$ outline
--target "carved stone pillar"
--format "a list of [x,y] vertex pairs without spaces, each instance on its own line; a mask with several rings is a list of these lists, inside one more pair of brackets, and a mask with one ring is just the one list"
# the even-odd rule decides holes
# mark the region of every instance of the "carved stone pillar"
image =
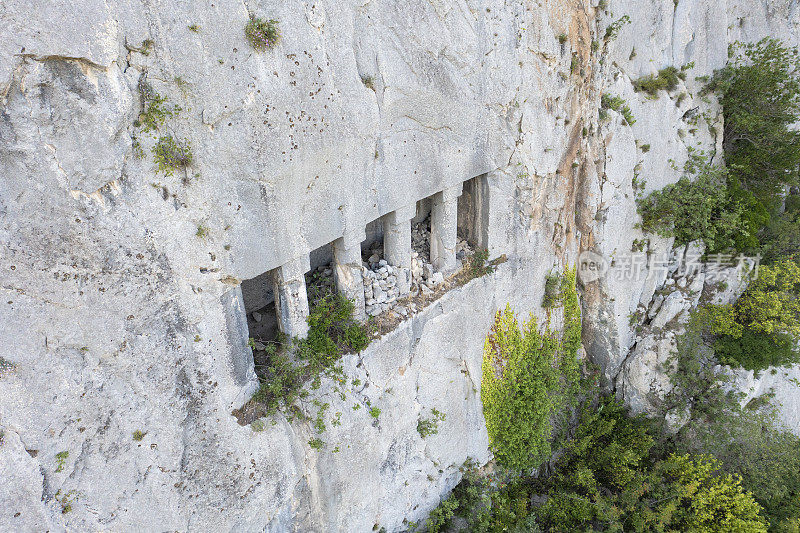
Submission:
[[307,321],[309,313],[309,306],[305,278],[305,274],[310,268],[310,260],[308,255],[304,255],[289,262],[276,269],[274,279],[274,291],[276,312],[280,329],[283,333],[291,338],[303,338],[307,336],[309,327]]
[[384,220],[384,257],[389,264],[397,268],[397,277],[400,296],[404,296],[410,291],[411,277],[412,244],[411,239],[411,221],[416,213],[416,204],[412,204],[385,215]]
[[431,233],[430,246],[431,262],[435,269],[445,274],[451,273],[457,266],[456,254],[457,234],[457,226],[458,222],[457,213],[458,198],[462,191],[462,183],[434,195],[431,214]]
[[337,289],[346,297],[354,302],[354,318],[361,322],[366,320],[364,289],[362,270],[361,243],[366,237],[363,233],[347,235],[333,242],[334,260],[334,272]]

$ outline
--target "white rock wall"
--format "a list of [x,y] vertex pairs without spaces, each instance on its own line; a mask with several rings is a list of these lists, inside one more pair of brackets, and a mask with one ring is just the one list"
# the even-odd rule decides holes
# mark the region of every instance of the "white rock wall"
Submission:
[[[0,5],[0,334],[1,357],[15,366],[0,375],[0,490],[0,531],[110,530],[369,531],[376,524],[394,532],[424,515],[459,478],[458,468],[467,457],[488,460],[479,395],[481,343],[494,312],[509,303],[524,315],[539,309],[546,272],[575,261],[580,249],[609,254],[629,250],[638,234],[631,182],[635,167],[651,191],[679,178],[666,161],[682,164],[690,144],[710,149],[719,141],[703,123],[690,132],[695,107],[715,122],[719,109],[696,98],[694,77],[723,64],[729,40],[775,34],[796,42],[797,3],[693,0],[612,1],[606,14],[582,0],[508,1],[501,0],[205,2],[124,1],[32,2],[12,0]],[[348,374],[366,384],[343,401],[328,393],[329,413],[342,412],[342,426],[328,425],[323,452],[310,449],[311,426],[277,417],[262,433],[238,425],[229,412],[248,398],[255,384],[236,286],[240,280],[256,276],[454,184],[487,172],[490,177],[489,248],[509,259],[496,273],[453,291],[358,355],[346,358]],[[627,314],[648,303],[662,281],[651,275],[638,284],[600,283],[584,287],[585,345],[613,382],[634,341]],[[191,142],[195,160],[189,171],[167,176],[155,172],[149,151],[155,140],[133,125],[139,113],[138,82],[143,78],[182,110],[161,129]],[[680,105],[664,94],[655,102],[633,93],[630,80],[661,67],[695,62]],[[283,40],[273,52],[253,53],[243,37],[248,14],[279,19]],[[627,127],[615,113],[598,129],[597,110],[603,91],[626,97],[638,122]],[[415,430],[418,415],[435,407],[448,415],[439,434],[422,440]],[[601,39],[607,25],[625,13],[633,22],[591,58],[591,41]],[[368,400],[382,410],[377,422],[352,404]],[[142,160],[134,158],[133,135],[148,155]],[[652,239],[651,249],[667,250],[671,243]]]
[[[575,260],[574,205],[582,127],[597,105],[588,87],[591,8],[573,0],[532,4],[500,1],[236,2],[224,0],[211,3],[137,2],[7,2],[0,6],[0,337],[3,359],[15,366],[0,377],[0,473],[0,531],[139,530],[370,531],[376,523],[392,532],[423,516],[458,479],[465,458],[489,459],[478,392],[482,341],[494,312],[509,303],[524,315],[539,309],[546,272]],[[331,394],[329,416],[342,411],[341,426],[328,425],[323,452],[310,449],[311,426],[279,417],[261,433],[238,425],[230,411],[246,400],[256,384],[244,337],[238,281],[260,274],[453,184],[489,172],[491,250],[509,257],[496,273],[452,292],[346,363],[349,375],[370,385],[349,394],[345,404]],[[149,151],[155,140],[133,124],[140,110],[137,85],[142,78],[183,110],[160,129],[191,142],[195,161],[190,170],[165,176],[156,172]],[[266,54],[253,53],[243,37],[248,13],[281,20],[282,44]],[[435,407],[448,415],[440,433],[423,441],[416,431],[417,418]],[[383,410],[377,422],[353,402],[368,399]],[[134,158],[133,135],[148,156]],[[570,75],[573,51],[582,69]],[[371,76],[374,91],[361,81]]]

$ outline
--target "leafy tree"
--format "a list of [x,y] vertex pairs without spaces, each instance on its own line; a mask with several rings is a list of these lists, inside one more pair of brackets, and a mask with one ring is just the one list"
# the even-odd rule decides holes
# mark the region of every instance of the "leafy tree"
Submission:
[[797,183],[800,166],[800,133],[791,126],[800,119],[800,60],[797,49],[786,47],[778,39],[766,38],[756,43],[734,43],[730,48],[728,65],[714,74],[708,89],[719,94],[725,121],[723,145],[732,180],[751,193],[772,213],[777,208],[783,185]]
[[482,370],[481,396],[491,448],[500,464],[515,470],[530,470],[549,457],[551,450],[550,438],[553,432],[553,417],[576,395],[579,372],[576,356],[580,341],[580,313],[575,292],[575,269],[567,271],[561,282],[561,294],[558,300],[564,304],[563,333],[559,335],[548,327],[541,333],[534,317],[521,327],[510,307],[498,313],[485,343]]
[[794,260],[783,260],[770,265],[761,266],[758,275],[736,303],[721,305],[708,305],[695,311],[695,322],[703,323],[704,331],[715,336],[713,345],[719,359],[724,363],[753,370],[760,370],[773,366],[787,366],[800,361],[800,353],[795,348],[795,340],[800,334],[800,267]]
[[783,260],[771,266],[760,267],[758,275],[735,305],[737,321],[750,330],[770,335],[777,333],[786,333],[796,337],[800,337],[800,266],[792,260]]
[[641,226],[644,231],[657,233],[665,237],[675,237],[675,244],[679,246],[697,240],[703,240],[710,252],[734,247],[743,234],[747,233],[743,218],[744,208],[732,198],[726,186],[728,173],[725,169],[711,165],[701,155],[695,155],[689,159],[684,169],[684,177],[677,182],[638,200],[638,211],[642,218]]
[[663,482],[656,486],[655,514],[660,517],[670,516],[669,525],[673,530],[703,533],[719,532],[766,533],[767,529],[764,519],[760,514],[761,508],[750,493],[746,492],[741,485],[741,479],[738,475],[719,472],[721,465],[713,457],[707,456],[692,457],[688,455],[679,456],[674,455],[656,466],[656,475],[662,478]]
[[772,367],[789,366],[800,362],[800,354],[794,348],[794,339],[788,335],[781,333],[771,335],[746,329],[737,337],[729,335],[722,336],[714,341],[713,346],[716,355],[722,363],[735,367],[742,367],[749,370],[759,371]]
[[656,432],[652,424],[641,417],[628,417],[623,406],[610,398],[604,398],[594,410],[589,405],[584,411],[574,437],[568,444],[552,475],[533,481],[533,490],[546,491],[546,501],[534,510],[539,526],[546,531],[702,531],[707,532],[748,531],[766,531],[765,522],[752,495],[744,490],[739,475],[721,472],[721,464],[711,457],[672,454],[661,460],[654,445]]
[[702,336],[711,326],[709,313],[694,311],[685,332],[678,340],[677,348],[668,364],[668,373],[672,387],[658,410],[661,417],[672,416],[686,421],[677,432],[666,434],[658,441],[658,456],[673,452],[680,454],[710,454],[717,458],[723,470],[741,476],[743,487],[752,493],[763,509],[772,531],[797,531],[800,523],[800,439],[780,427],[775,420],[775,410],[768,401],[768,396],[760,397],[743,407],[741,403],[743,394],[734,392],[730,386],[731,374],[716,365],[715,355]]

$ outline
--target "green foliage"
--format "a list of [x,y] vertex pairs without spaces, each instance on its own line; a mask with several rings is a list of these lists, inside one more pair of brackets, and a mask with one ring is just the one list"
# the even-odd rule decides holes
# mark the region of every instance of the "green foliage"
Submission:
[[[760,514],[760,507],[742,485],[743,481],[738,475],[721,471],[722,463],[708,456],[661,452],[656,445],[659,433],[655,423],[644,418],[628,416],[623,406],[610,397],[584,403],[574,434],[566,443],[558,460],[550,469],[543,468],[537,476],[497,475],[483,476],[471,469],[466,472],[462,481],[432,514],[429,523],[437,531],[497,532],[506,531],[526,532],[541,531],[703,531],[707,532],[766,531],[764,518]],[[799,460],[793,459],[781,474],[787,473]]]
[[427,418],[419,418],[417,426],[417,430],[422,439],[432,435],[438,434],[439,428],[439,423],[444,421],[446,419],[446,415],[434,407],[431,412],[431,417]]
[[604,35],[605,42],[612,41],[617,38],[619,32],[625,25],[631,22],[629,15],[625,15],[608,26]]
[[673,438],[672,446],[680,453],[709,453],[717,458],[725,471],[741,475],[743,487],[752,493],[764,510],[764,516],[768,519],[770,531],[796,531],[791,524],[796,528],[800,525],[800,438],[778,428],[774,421],[774,410],[769,407],[765,410],[741,409],[737,403],[729,402],[726,407],[726,416],[711,424],[701,419],[694,418]]
[[656,233],[665,237],[675,237],[675,246],[681,246],[695,240],[703,240],[710,252],[732,248],[740,237],[747,232],[743,218],[744,208],[731,197],[726,187],[727,171],[723,168],[716,167],[706,162],[702,156],[693,156],[687,161],[684,171],[684,177],[677,182],[637,200],[638,211],[642,218],[641,226],[644,231]]
[[601,109],[604,110],[610,109],[620,113],[623,117],[628,125],[633,125],[636,121],[629,107],[623,98],[605,93],[601,97]]
[[737,321],[750,330],[771,335],[777,333],[786,333],[795,338],[800,337],[800,267],[794,260],[783,260],[771,266],[762,266],[759,270],[758,275],[735,305]]
[[59,489],[54,496],[55,500],[61,505],[61,510],[62,514],[66,514],[72,511],[72,504],[79,498],[79,493],[74,489],[64,493]]
[[[537,526],[529,504],[528,482],[519,478],[482,476],[471,466],[467,466],[460,484],[455,487],[450,496],[442,501],[438,507],[432,511],[425,525],[427,531],[467,531],[471,533],[507,532],[524,533],[537,533],[541,530]],[[454,518],[460,518],[459,523]]]
[[0,377],[3,377],[4,375],[9,373],[15,369],[16,365],[7,360],[0,356]]
[[354,304],[339,292],[317,291],[312,290],[308,292],[311,300],[308,321],[310,327],[307,339],[297,340],[290,346],[279,343],[267,344],[266,364],[257,368],[261,383],[252,400],[265,406],[267,415],[271,415],[279,409],[291,406],[302,396],[304,387],[310,381],[317,382],[322,374],[341,379],[342,370],[337,364],[343,354],[363,350],[370,342],[369,328],[357,322],[353,317]]
[[455,498],[449,497],[441,502],[430,514],[425,524],[427,533],[438,533],[445,530],[444,528],[454,516],[454,512],[458,506],[458,503]]
[[245,27],[245,35],[251,47],[258,52],[263,52],[274,47],[280,39],[280,34],[278,26],[279,21],[273,19],[265,20],[251,16]]
[[677,350],[666,367],[673,387],[659,407],[660,417],[670,414],[687,421],[662,447],[680,453],[708,453],[717,458],[725,471],[740,475],[743,487],[752,493],[765,510],[764,514],[770,523],[770,531],[797,531],[800,522],[800,439],[779,427],[775,422],[775,409],[763,397],[742,409],[740,402],[742,394],[731,392],[731,374],[717,367],[712,351],[703,339],[703,332],[711,330],[710,313],[692,312],[685,334],[678,338]]
[[779,207],[782,187],[787,184],[797,184],[800,165],[800,133],[793,126],[800,118],[800,58],[796,49],[786,47],[778,39],[766,38],[756,43],[731,45],[729,64],[716,72],[706,89],[718,93],[723,108],[725,125],[723,142],[726,160],[731,172],[732,181],[753,195],[755,199],[767,212],[775,213]]
[[561,279],[560,275],[556,273],[547,274],[545,281],[545,287],[542,305],[543,307],[548,308],[555,307],[559,303]]
[[185,168],[191,165],[193,159],[191,147],[188,141],[176,141],[173,136],[168,134],[160,137],[152,149],[154,160],[157,165],[158,170],[162,172],[166,175],[170,175],[176,170],[180,168]]
[[649,454],[654,442],[651,428],[644,418],[628,418],[622,405],[607,397],[596,406],[587,405],[582,409],[580,421],[574,436],[565,446],[564,455],[557,464],[552,475],[537,482],[536,490],[547,495],[547,500],[536,511],[538,522],[544,530],[569,531],[592,529],[611,530],[617,529],[621,523],[635,523],[639,526],[647,525],[652,521],[648,512],[636,517],[646,489],[656,480],[646,469],[651,463]]
[[554,430],[554,419],[564,407],[574,401],[580,375],[576,355],[580,342],[580,312],[575,291],[575,269],[566,272],[561,281],[560,299],[564,307],[563,331],[560,335],[546,327],[542,333],[533,317],[521,328],[510,306],[497,314],[485,344],[482,371],[481,396],[491,449],[499,463],[513,470],[528,470],[536,467],[551,454],[550,440]]
[[325,443],[319,438],[316,438],[316,437],[309,440],[308,443],[311,448],[316,450],[320,450],[324,447]]
[[715,336],[714,347],[717,356],[722,363],[757,371],[773,366],[790,366],[800,361],[800,354],[795,348],[794,340],[800,333],[800,268],[794,260],[783,260],[768,266],[761,266],[757,277],[735,304],[706,306],[696,311],[695,315],[704,322],[707,332]]
[[713,346],[716,355],[721,363],[736,367],[742,367],[749,370],[760,371],[770,367],[778,367],[791,366],[800,362],[800,354],[794,348],[794,339],[786,334],[769,335],[747,329],[743,331],[739,338],[728,335],[722,336],[715,340]]
[[250,425],[252,431],[255,432],[261,432],[265,430],[266,428],[266,423],[263,419],[259,418],[259,419],[254,420]]
[[167,119],[175,116],[180,112],[180,108],[176,105],[167,105],[167,99],[157,93],[149,83],[142,78],[138,85],[141,107],[141,111],[135,126],[140,126],[146,131],[150,131],[157,130]]
[[363,76],[362,75],[361,80],[365,87],[366,87],[371,90],[375,91],[374,84],[374,80],[372,76]]
[[670,526],[679,531],[716,532],[738,531],[755,533],[767,531],[766,522],[760,514],[761,506],[754,500],[753,496],[742,488],[740,477],[734,474],[719,473],[720,465],[714,458],[706,456],[691,457],[674,455],[657,466],[656,471],[665,481],[660,500],[670,498],[657,509],[659,514],[671,513]]
[[471,278],[476,278],[493,272],[495,267],[490,264],[487,264],[488,258],[488,249],[483,249],[481,250],[476,250],[470,258],[469,265],[469,274]]
[[201,239],[206,239],[209,235],[209,229],[205,226],[201,224],[200,223],[197,227],[196,231],[195,236]]
[[586,406],[582,412],[580,424],[551,476],[534,482],[536,489],[547,493],[546,502],[535,510],[538,522],[544,530],[555,531],[743,531],[766,531],[759,506],[741,486],[741,480],[735,475],[718,473],[720,465],[712,458],[702,456],[672,455],[662,460],[654,452],[656,430],[651,423],[641,417],[627,418],[623,406],[606,397],[596,409]]
[[135,430],[132,437],[134,441],[139,442],[143,440],[146,434],[146,433],[139,430]]
[[566,43],[568,39],[568,37],[566,33],[562,33],[558,35],[557,39],[560,45],[561,43],[562,45]]
[[681,72],[674,66],[670,66],[660,70],[657,74],[652,74],[633,81],[634,90],[638,92],[644,92],[656,99],[660,90],[671,91],[677,88],[679,81]]
[[55,472],[62,472],[66,464],[66,460],[68,459],[69,455],[69,451],[62,451],[55,454],[56,463],[56,467]]
[[790,193],[785,200],[784,211],[769,218],[760,236],[761,246],[761,252],[764,262],[769,263],[791,256],[800,257],[800,195]]
[[137,51],[145,56],[149,56],[151,50],[154,44],[153,40],[148,38],[142,41],[140,47]]
[[372,417],[376,419],[380,417],[381,409],[377,407],[371,407],[369,412]]
[[192,24],[186,27],[191,31],[195,33],[199,33],[200,31],[200,26],[196,24]]

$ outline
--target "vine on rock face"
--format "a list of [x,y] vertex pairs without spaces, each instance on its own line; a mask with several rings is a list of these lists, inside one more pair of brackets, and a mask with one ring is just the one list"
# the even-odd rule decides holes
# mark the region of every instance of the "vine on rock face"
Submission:
[[481,396],[491,449],[500,464],[514,470],[525,471],[539,466],[551,453],[551,438],[557,421],[553,419],[567,405],[573,402],[577,394],[579,378],[579,367],[576,355],[580,344],[580,311],[575,290],[575,269],[567,271],[561,278],[559,299],[564,310],[563,331],[559,334],[547,325],[541,333],[536,319],[532,317],[521,327],[514,313],[508,305],[504,311],[499,311],[485,343],[482,370]]

